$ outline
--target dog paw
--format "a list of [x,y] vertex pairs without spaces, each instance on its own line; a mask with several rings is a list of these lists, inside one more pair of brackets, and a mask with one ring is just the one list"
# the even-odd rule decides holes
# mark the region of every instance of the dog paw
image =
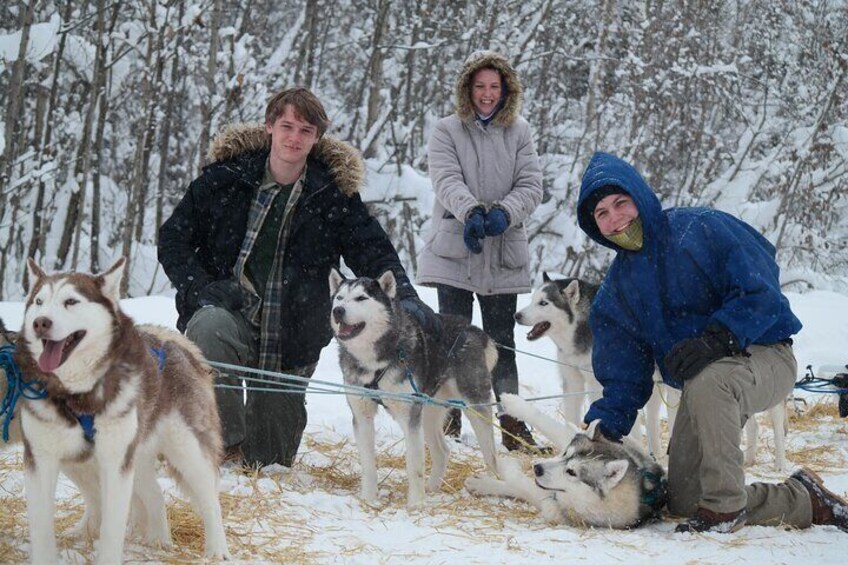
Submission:
[[506,413],[520,420],[527,420],[527,415],[533,412],[533,408],[529,403],[518,396],[513,394],[502,394],[500,398],[500,405]]
[[425,489],[425,493],[436,493],[440,491],[442,483],[441,479],[437,480],[433,480],[432,478],[427,481]]
[[226,547],[222,548],[206,549],[205,556],[207,559],[221,561],[228,561],[232,559],[232,557]]
[[489,476],[471,476],[465,480],[464,485],[467,491],[473,495],[482,496],[495,494],[499,491],[498,487],[501,481]]

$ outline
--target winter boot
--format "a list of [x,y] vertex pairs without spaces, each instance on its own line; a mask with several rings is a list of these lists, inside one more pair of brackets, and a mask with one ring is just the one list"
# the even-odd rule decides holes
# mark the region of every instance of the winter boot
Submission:
[[508,415],[501,415],[499,419],[502,430],[502,445],[509,451],[520,451],[536,455],[548,455],[552,453],[552,448],[546,447],[538,446],[535,441],[531,433],[524,422]]
[[727,533],[736,532],[746,524],[746,511],[744,508],[740,511],[727,513],[720,513],[709,510],[705,508],[699,507],[691,518],[676,527],[675,532],[680,533],[695,533],[704,532]]
[[448,412],[444,425],[444,434],[450,438],[457,440],[459,440],[461,436],[461,420],[462,414],[460,409],[456,408],[452,408]]
[[812,508],[812,524],[817,525],[833,525],[848,533],[848,501],[825,488],[823,481],[818,474],[806,468],[802,468],[791,475],[792,478],[800,482],[809,492]]

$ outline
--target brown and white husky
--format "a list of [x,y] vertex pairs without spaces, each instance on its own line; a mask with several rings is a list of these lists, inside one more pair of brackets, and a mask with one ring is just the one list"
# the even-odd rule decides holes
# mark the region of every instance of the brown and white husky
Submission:
[[125,259],[120,259],[105,273],[98,275],[75,273],[47,274],[31,260],[27,263],[33,285],[27,297],[24,322],[17,344],[16,360],[27,380],[37,380],[47,392],[46,399],[23,399],[21,414],[24,448],[25,486],[33,563],[54,563],[58,559],[54,523],[56,481],[60,470],[79,486],[87,507],[80,527],[100,530],[97,563],[120,563],[131,499],[136,520],[144,526],[147,541],[167,545],[171,544],[162,492],[156,480],[157,457],[162,454],[204,521],[206,554],[220,559],[229,557],[217,491],[219,462],[222,448],[220,423],[215,404],[212,374],[196,346],[178,333],[161,327],[137,326],[119,308],[119,292]]

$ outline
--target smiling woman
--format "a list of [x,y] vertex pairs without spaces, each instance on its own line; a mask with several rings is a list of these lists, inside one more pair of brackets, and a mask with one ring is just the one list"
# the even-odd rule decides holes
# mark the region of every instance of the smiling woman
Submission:
[[[475,294],[480,305],[484,330],[500,345],[499,360],[493,372],[494,393],[518,392],[518,377],[514,350],[514,318],[517,294],[530,290],[529,248],[525,222],[542,200],[541,170],[529,125],[520,115],[523,87],[512,64],[503,55],[489,51],[475,52],[466,61],[455,85],[456,113],[440,120],[429,142],[429,170],[436,197],[432,218],[432,226],[419,263],[418,282],[438,287],[440,312],[471,320]],[[506,415],[500,422],[504,429],[503,443],[509,450],[534,445],[532,436],[521,422]],[[449,433],[459,435],[459,413],[452,413]]]

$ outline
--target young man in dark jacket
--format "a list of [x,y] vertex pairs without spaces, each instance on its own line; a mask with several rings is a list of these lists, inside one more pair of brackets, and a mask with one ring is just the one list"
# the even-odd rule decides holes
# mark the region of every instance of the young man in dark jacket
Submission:
[[[178,328],[196,342],[209,360],[311,377],[322,349],[332,337],[329,321],[331,302],[328,279],[330,268],[339,266],[340,256],[357,275],[376,278],[388,269],[394,272],[402,305],[428,330],[437,331],[439,325],[432,311],[417,296],[383,228],[369,214],[358,193],[364,181],[364,166],[355,148],[323,134],[330,123],[321,102],[305,88],[292,88],[276,94],[267,105],[264,125],[241,125],[228,128],[214,141],[210,151],[211,163],[193,183],[160,230],[159,260],[177,291]],[[218,382],[236,387],[215,389],[229,455],[243,454],[245,464],[292,466],[306,422],[305,394],[248,391],[245,407],[239,380],[223,378]]]
[[825,489],[819,476],[803,468],[781,484],[754,483],[746,486],[740,444],[742,429],[747,419],[784,401],[795,385],[797,369],[790,338],[802,328],[781,291],[774,247],[749,225],[723,212],[704,208],[663,208],[653,191],[633,167],[615,156],[596,152],[584,173],[578,204],[578,222],[593,240],[618,252],[591,308],[590,324],[593,335],[593,370],[603,389],[603,397],[592,404],[583,421],[601,420],[601,432],[614,441],[629,433],[638,411],[651,396],[654,365],[658,366],[666,383],[683,391],[670,443],[668,483],[670,512],[688,518],[676,528],[678,532],[734,531],[746,524],[785,524],[801,528],[816,524],[832,524],[848,530],[848,504]]

